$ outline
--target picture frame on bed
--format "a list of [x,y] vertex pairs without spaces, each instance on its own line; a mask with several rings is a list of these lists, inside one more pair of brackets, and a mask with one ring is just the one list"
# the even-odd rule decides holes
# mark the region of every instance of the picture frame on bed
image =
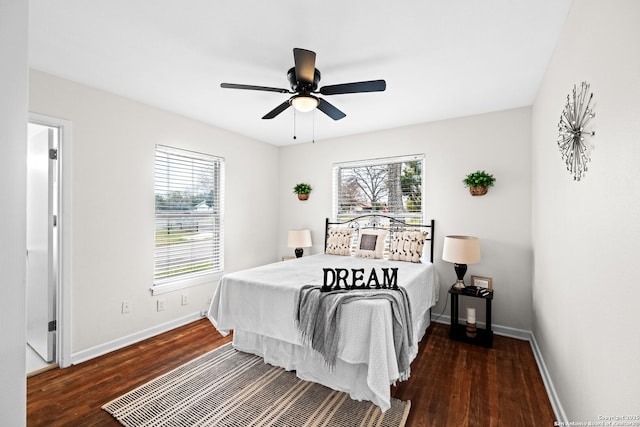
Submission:
[[492,279],[493,278],[477,276],[472,275],[471,278],[471,284],[474,286],[487,289],[491,291],[493,290]]

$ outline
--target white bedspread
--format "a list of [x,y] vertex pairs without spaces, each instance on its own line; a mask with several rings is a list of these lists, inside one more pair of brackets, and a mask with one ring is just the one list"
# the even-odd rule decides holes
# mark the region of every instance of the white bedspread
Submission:
[[295,371],[300,378],[320,383],[338,390],[349,392],[353,399],[371,401],[385,410],[390,407],[390,385],[399,379],[399,375],[394,347],[390,304],[386,301],[358,301],[344,305],[341,322],[341,336],[338,353],[338,362],[333,370],[328,369],[321,356],[304,344],[294,322],[298,290],[304,284],[322,286],[324,268],[365,268],[365,278],[374,267],[379,275],[383,267],[398,267],[398,285],[404,286],[410,299],[414,329],[414,347],[411,351],[411,361],[417,354],[417,345],[429,324],[429,310],[437,301],[438,290],[432,264],[425,264],[320,254],[267,265],[225,275],[220,281],[207,316],[223,335],[234,329],[234,346],[240,350],[260,355],[269,363]]

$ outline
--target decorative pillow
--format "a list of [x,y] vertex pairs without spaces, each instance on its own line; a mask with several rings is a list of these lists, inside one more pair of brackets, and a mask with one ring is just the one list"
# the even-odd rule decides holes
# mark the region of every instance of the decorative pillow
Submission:
[[325,254],[330,254],[347,256],[351,256],[351,245],[353,233],[353,228],[330,228],[328,231],[327,244],[325,250]]
[[355,255],[359,257],[368,258],[382,258],[384,250],[384,243],[389,230],[377,229],[360,229],[360,235]]
[[427,232],[419,231],[406,231],[402,232],[396,232],[392,235],[391,242],[391,247],[389,257],[390,260],[408,261],[416,263],[420,263],[425,241],[426,240]]

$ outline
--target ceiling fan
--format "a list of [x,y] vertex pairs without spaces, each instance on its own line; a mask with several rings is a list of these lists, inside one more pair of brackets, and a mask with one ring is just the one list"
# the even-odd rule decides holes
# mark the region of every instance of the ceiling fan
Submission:
[[293,48],[295,67],[288,70],[287,76],[292,90],[278,88],[230,83],[221,83],[221,88],[254,90],[293,94],[293,96],[266,114],[262,119],[273,119],[290,106],[301,112],[307,112],[317,108],[334,120],[340,120],[347,115],[327,101],[314,95],[315,94],[329,95],[383,91],[387,88],[385,80],[378,80],[357,82],[324,86],[318,90],[318,83],[321,77],[320,71],[315,68],[316,55],[313,51],[297,48]]

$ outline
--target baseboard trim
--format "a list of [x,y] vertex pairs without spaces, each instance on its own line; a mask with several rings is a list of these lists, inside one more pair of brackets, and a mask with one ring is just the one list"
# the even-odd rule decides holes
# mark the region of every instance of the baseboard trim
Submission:
[[[508,337],[528,341],[530,341],[531,332],[529,331],[493,324],[492,327],[494,334]],[[449,315],[432,316],[432,322],[443,323],[441,324],[451,325],[451,319]],[[486,324],[482,322],[478,322],[478,327],[486,327]]]
[[187,324],[202,318],[201,313],[197,312],[138,332],[133,334],[116,339],[78,352],[72,353],[71,358],[71,364],[79,364],[108,353],[136,343]]
[[531,333],[530,345],[535,359],[542,377],[552,408],[556,417],[556,421],[560,421],[564,423],[564,425],[569,425],[568,420],[560,401],[552,381],[549,371],[548,371],[534,335]]
[[[568,421],[554,386],[549,372],[546,367],[544,360],[533,333],[529,331],[514,328],[498,325],[492,325],[494,334],[522,340],[530,342],[534,358],[538,367],[540,373],[548,396],[557,421],[563,421],[566,425]],[[432,322],[443,323],[441,324],[451,325],[451,316],[443,315],[432,316]],[[485,327],[485,324],[478,322],[478,325]]]

